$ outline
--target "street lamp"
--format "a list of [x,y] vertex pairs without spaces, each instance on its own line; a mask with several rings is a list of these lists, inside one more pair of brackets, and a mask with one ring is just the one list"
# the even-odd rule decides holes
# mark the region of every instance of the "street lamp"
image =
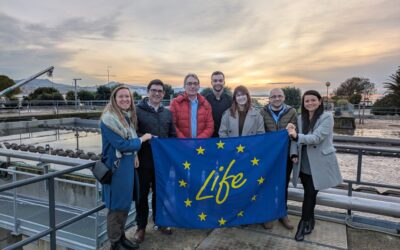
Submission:
[[325,84],[327,88],[327,103],[329,100],[329,87],[331,84],[328,80]]
[[76,78],[72,79],[74,80],[74,87],[75,103],[75,110],[78,110],[78,107],[77,98],[78,100],[77,95],[77,81],[79,80],[83,80],[80,78]]

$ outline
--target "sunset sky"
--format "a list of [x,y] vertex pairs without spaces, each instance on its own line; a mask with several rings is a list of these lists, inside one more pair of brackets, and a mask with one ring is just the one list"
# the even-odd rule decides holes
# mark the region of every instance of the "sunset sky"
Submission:
[[210,85],[210,74],[217,69],[226,73],[226,84],[232,88],[240,84],[248,86],[253,93],[264,93],[274,87],[296,86],[304,90],[311,88],[326,92],[325,82],[330,81],[333,89],[346,79],[355,76],[366,77],[376,84],[380,93],[384,92],[382,85],[397,69],[400,64],[400,0],[267,0],[226,1],[212,0],[112,0],[78,0],[61,1],[39,0],[0,0],[0,74],[4,74],[13,79],[22,79],[50,66],[55,66],[53,82],[70,84],[73,78],[82,78],[81,85],[103,84],[107,82],[107,69],[110,65],[110,81],[145,85],[156,77],[176,87],[181,86],[184,76],[190,72],[198,74],[203,88]]

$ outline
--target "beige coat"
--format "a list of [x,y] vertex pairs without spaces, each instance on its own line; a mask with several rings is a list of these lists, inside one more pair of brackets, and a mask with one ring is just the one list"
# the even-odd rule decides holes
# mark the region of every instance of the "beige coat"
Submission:
[[[316,190],[320,190],[336,186],[342,182],[342,179],[335,152],[336,151],[333,145],[333,130],[334,120],[331,113],[323,113],[316,122],[313,132],[309,132],[308,134],[298,134],[297,147],[291,147],[291,155],[295,154],[299,156],[298,164],[294,164],[293,169],[293,176],[292,181],[294,186],[296,187],[300,171],[301,155],[301,151],[300,149],[301,145],[307,145],[307,153],[314,185]],[[302,123],[300,115],[298,121],[298,127],[299,131],[302,131]]]
[[[265,133],[264,122],[262,117],[258,111],[255,108],[251,107],[247,113],[246,116],[242,132],[242,136],[254,135],[259,134]],[[235,137],[239,136],[239,116],[237,111],[236,113],[236,118],[232,117],[230,113],[230,108],[223,113],[223,114],[219,131],[219,137]]]

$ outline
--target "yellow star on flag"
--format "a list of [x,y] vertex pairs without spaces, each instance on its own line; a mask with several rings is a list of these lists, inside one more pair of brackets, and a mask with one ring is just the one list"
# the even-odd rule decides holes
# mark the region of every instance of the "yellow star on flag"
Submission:
[[187,207],[191,206],[192,201],[188,198],[184,201],[186,207]]
[[244,152],[244,148],[246,148],[240,144],[237,148],[236,146],[237,150],[238,154],[240,152]]
[[218,149],[223,149],[224,148],[224,144],[226,143],[224,143],[220,140],[217,144],[216,142],[217,148]]
[[186,161],[182,164],[184,165],[184,169],[190,169],[190,165],[192,165],[188,162]]
[[203,211],[202,213],[198,215],[200,219],[200,221],[205,221],[206,219],[206,215],[207,217],[206,213],[205,215]]
[[220,218],[222,219],[218,220],[220,226],[225,225],[226,221],[226,220],[223,219],[225,218]]
[[205,149],[200,146],[200,147],[196,149],[198,155],[202,154],[203,156],[204,154]]
[[186,187],[187,184],[183,179],[179,181],[180,188],[181,187]]
[[253,195],[252,199],[250,200],[255,201],[256,201],[256,195]]
[[243,217],[244,213],[244,211],[240,211],[237,215],[239,217]]
[[253,166],[256,165],[258,166],[259,162],[259,158],[258,160],[255,156],[252,161],[251,159],[251,161]]
[[262,177],[261,177],[257,180],[259,184],[260,185],[263,183],[265,179]]

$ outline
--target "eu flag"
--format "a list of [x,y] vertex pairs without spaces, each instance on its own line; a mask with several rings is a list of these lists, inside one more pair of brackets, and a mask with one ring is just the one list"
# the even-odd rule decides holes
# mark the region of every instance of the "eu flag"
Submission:
[[266,222],[281,218],[287,214],[285,203],[285,181],[288,146],[288,136],[286,131],[278,131],[260,135],[230,138],[188,139],[164,138],[155,138],[151,140],[156,172],[156,225],[189,228],[213,228]]

